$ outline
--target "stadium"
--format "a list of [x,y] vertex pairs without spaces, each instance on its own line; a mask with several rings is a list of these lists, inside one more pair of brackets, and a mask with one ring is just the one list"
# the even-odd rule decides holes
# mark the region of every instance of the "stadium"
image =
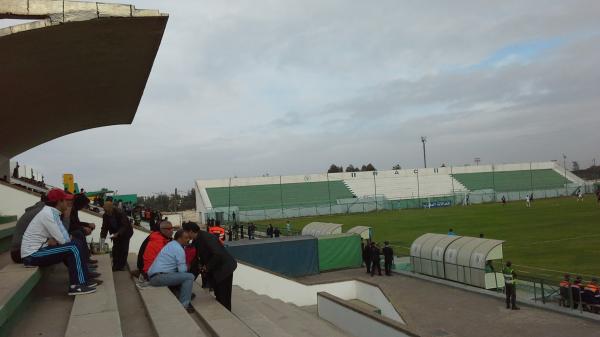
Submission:
[[197,180],[195,189],[198,211],[205,222],[209,217],[231,220],[234,211],[242,222],[267,219],[364,212],[412,208],[426,208],[447,207],[469,203],[476,204],[501,200],[503,196],[509,201],[524,200],[529,193],[536,199],[540,199],[572,195],[581,188],[591,192],[593,187],[554,162],[528,163],[411,169],[367,172],[351,172],[294,176],[234,178],[215,180]]
[[[163,41],[170,17],[162,11],[121,4],[79,1],[0,0],[0,19],[20,19],[28,21],[0,29],[0,77],[1,119],[10,123],[0,123],[0,337],[69,336],[241,337],[348,336],[354,337],[453,336],[598,336],[600,329],[600,291],[595,282],[600,273],[600,229],[596,226],[600,209],[600,187],[597,176],[568,169],[565,161],[542,161],[384,170],[210,179],[194,178],[195,209],[144,209],[143,205],[127,208],[138,202],[137,194],[117,194],[112,188],[84,193],[67,173],[63,187],[52,186],[45,172],[13,158],[54,139],[95,128],[133,124],[141,105]],[[97,146],[89,156],[102,156],[111,150]],[[66,166],[62,156],[54,160]]]

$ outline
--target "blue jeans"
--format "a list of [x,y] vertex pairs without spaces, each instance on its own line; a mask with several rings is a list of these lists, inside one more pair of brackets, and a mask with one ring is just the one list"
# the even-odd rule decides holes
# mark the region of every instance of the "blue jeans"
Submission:
[[189,307],[191,299],[193,283],[195,276],[191,273],[183,273],[176,272],[172,273],[158,274],[153,274],[150,278],[150,284],[155,287],[166,286],[171,287],[176,286],[180,286],[179,300],[184,307]]

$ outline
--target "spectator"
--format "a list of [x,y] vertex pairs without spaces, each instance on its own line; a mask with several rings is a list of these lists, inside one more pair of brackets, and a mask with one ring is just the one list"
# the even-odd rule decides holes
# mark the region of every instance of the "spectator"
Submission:
[[274,232],[273,234],[274,230],[274,229],[271,223],[268,227],[266,233],[268,237],[273,238]]
[[233,239],[237,241],[239,238],[239,226],[236,222],[233,226],[234,237],[235,238]]
[[392,276],[392,272],[391,271],[393,263],[393,250],[390,245],[388,241],[385,241],[384,244],[385,245],[383,249],[384,260],[384,264],[385,274],[388,276]]
[[289,220],[288,220],[286,224],[286,232],[288,236],[291,235],[291,224]]
[[598,281],[596,278],[592,278],[590,282],[584,287],[583,292],[584,300],[586,303],[595,305],[600,304],[600,288],[598,285]]
[[11,256],[12,260],[16,263],[22,263],[21,252],[21,246],[24,233],[35,216],[44,208],[46,199],[46,195],[43,194],[40,201],[26,209],[24,214],[18,220],[15,227],[15,231],[12,237],[11,246]]
[[583,285],[581,276],[577,276],[575,281],[571,284],[571,288],[573,301],[573,308],[576,309],[578,308],[578,305],[581,301],[581,299],[583,291]]
[[225,240],[225,229],[220,226],[220,222],[217,221],[215,225],[208,228],[208,232],[213,235],[217,237],[220,241],[223,244]]
[[456,236],[456,234],[451,227],[450,229],[449,227],[448,234],[446,235],[451,236]]
[[92,260],[90,257],[90,252],[85,237],[90,235],[95,228],[95,224],[82,222],[79,218],[79,211],[85,208],[89,205],[89,199],[83,194],[76,194],[73,200],[73,204],[69,216],[69,226],[68,231],[79,244],[84,257],[88,263],[96,264],[98,260]]
[[366,245],[363,245],[362,258],[365,263],[367,271],[367,274],[370,274],[371,270],[371,250],[369,241],[367,241]]
[[232,241],[233,239],[233,231],[231,226],[230,225],[227,233],[228,237],[228,241]]
[[167,221],[160,222],[160,231],[152,232],[148,237],[148,243],[143,253],[143,266],[142,270],[145,277],[148,273],[148,271],[161,250],[168,244],[171,239],[173,235],[173,227],[171,223]]
[[18,179],[19,177],[19,169],[20,167],[17,161],[16,164],[16,165],[13,170],[12,176],[13,178]]
[[240,225],[240,238],[243,239],[244,239],[244,226],[242,222]]
[[174,287],[180,287],[179,292],[179,300],[184,307],[189,312],[194,312],[193,308],[190,303],[192,295],[192,290],[194,279],[194,275],[188,272],[187,267],[184,249],[183,247],[188,243],[189,239],[188,233],[181,229],[176,232],[173,240],[164,246],[152,264],[148,271],[148,275],[150,280],[150,285],[157,287],[163,286]]
[[69,272],[69,295],[79,295],[92,293],[96,291],[97,282],[88,278],[87,264],[81,258],[81,254],[78,247],[70,238],[60,219],[60,215],[67,210],[67,200],[73,197],[60,189],[55,189],[48,191],[47,200],[43,208],[38,214],[34,216],[24,233],[21,246],[21,257],[25,266],[47,266],[63,262],[67,265]]
[[505,206],[507,201],[506,202],[506,197],[503,195],[501,199],[503,206]]
[[571,283],[570,276],[569,274],[565,274],[563,280],[559,283],[560,289],[560,297],[559,304],[563,306],[570,306],[570,298],[569,293],[571,290]]
[[121,271],[125,270],[125,266],[129,249],[129,241],[133,234],[133,228],[127,216],[119,209],[113,206],[112,201],[106,201],[104,204],[104,208],[105,212],[103,216],[103,221],[100,235],[102,247],[103,245],[108,233],[112,234],[110,238],[113,242],[112,253],[112,267],[113,271]]
[[250,240],[254,239],[253,234],[253,225],[254,227],[253,223],[250,223],[248,226],[247,230],[248,232],[248,239]]
[[219,242],[215,236],[198,229],[196,238],[192,244],[196,248],[197,254],[197,258],[192,264],[191,271],[196,275],[203,274],[203,282],[207,282],[210,287],[214,290],[215,296],[218,302],[231,311],[231,298],[233,275],[234,270],[237,268],[237,262],[226,250]]
[[373,276],[375,272],[375,269],[377,269],[379,277],[380,276],[382,276],[380,265],[380,258],[381,252],[379,248],[375,242],[371,242],[371,246],[370,253],[372,265],[371,268],[371,276]]
[[280,237],[281,232],[280,231],[278,227],[275,227],[273,233],[275,238],[276,236],[276,238]]

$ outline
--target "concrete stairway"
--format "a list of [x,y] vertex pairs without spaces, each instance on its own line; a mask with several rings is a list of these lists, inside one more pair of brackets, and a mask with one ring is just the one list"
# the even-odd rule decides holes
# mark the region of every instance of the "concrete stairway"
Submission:
[[282,302],[284,301],[273,299],[264,295],[259,295],[251,291],[244,290],[234,285],[232,300],[233,313],[260,336],[271,337],[279,336],[286,337],[296,336],[307,337],[326,336],[335,337],[348,336],[338,328],[321,319],[314,313],[305,310],[295,305]]

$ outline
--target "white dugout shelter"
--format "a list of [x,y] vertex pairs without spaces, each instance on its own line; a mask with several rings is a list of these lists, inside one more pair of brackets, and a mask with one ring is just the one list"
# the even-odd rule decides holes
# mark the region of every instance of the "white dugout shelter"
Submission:
[[504,284],[504,279],[500,270],[496,271],[488,261],[502,260],[503,256],[502,245],[504,241],[490,239],[429,233],[421,236],[415,240],[411,246],[411,262],[414,268],[414,272],[459,282],[486,289],[502,288]]

